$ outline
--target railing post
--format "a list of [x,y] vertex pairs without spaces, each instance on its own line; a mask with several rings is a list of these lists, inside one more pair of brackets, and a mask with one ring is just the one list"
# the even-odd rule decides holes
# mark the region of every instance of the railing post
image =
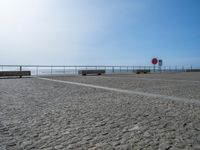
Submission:
[[36,68],[36,74],[38,77],[38,65]]
[[66,73],[65,66],[64,67],[64,75]]
[[20,66],[20,78],[22,78],[22,72],[21,74],[22,68],[22,66]]
[[76,65],[75,68],[75,75],[78,74],[77,67]]
[[114,66],[112,66],[112,71],[114,74]]
[[51,77],[53,73],[53,69],[51,65]]

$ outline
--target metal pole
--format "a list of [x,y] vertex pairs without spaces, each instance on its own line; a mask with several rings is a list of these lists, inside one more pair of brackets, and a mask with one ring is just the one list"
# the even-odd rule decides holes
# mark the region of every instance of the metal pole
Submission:
[[112,68],[112,72],[114,73],[114,65]]
[[64,75],[66,73],[65,66],[64,67]]
[[51,68],[51,75],[52,77],[53,70],[52,65]]
[[38,77],[38,65],[36,68],[36,74]]
[[75,74],[79,74],[77,72],[77,67],[75,65]]
[[22,66],[20,66],[20,78],[22,78],[22,72],[21,74],[22,68]]

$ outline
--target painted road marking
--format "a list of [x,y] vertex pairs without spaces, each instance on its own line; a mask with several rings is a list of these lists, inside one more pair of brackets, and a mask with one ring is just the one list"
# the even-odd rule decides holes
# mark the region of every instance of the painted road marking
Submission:
[[[200,81],[196,80],[191,80],[177,79],[167,79],[157,78],[153,78],[149,77],[151,78],[139,77],[129,77],[127,76],[125,77],[130,79],[131,78],[133,80],[153,80],[157,81],[172,82],[187,82],[200,83]],[[121,78],[124,76],[112,76],[113,79],[114,78]],[[101,76],[101,78],[107,78],[112,77],[110,76]]]
[[164,99],[171,100],[179,102],[192,103],[200,105],[200,100],[193,99],[189,99],[177,97],[163,95],[150,93],[136,91],[120,89],[108,87],[95,85],[82,83],[76,82],[65,81],[52,79],[37,77],[37,79],[39,79],[49,81],[62,83],[74,85],[88,87],[93,88],[106,90],[111,91],[122,93],[130,94],[135,95],[145,96],[155,98],[160,98]]

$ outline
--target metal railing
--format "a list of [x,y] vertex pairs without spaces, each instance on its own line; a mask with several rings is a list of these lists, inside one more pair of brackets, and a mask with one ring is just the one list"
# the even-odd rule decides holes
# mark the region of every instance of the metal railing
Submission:
[[[112,74],[133,73],[137,71],[135,70],[141,69],[145,70],[146,69],[151,70],[149,71],[154,72],[154,66],[102,66],[104,65],[100,66],[70,66],[62,65],[64,66],[54,65],[0,65],[0,71],[19,71],[21,66],[21,70],[27,71],[31,71],[31,75],[35,76],[50,75],[78,75],[78,70],[87,70],[102,69],[106,71],[106,74]],[[191,67],[187,67],[181,66],[182,67],[174,66],[164,66],[160,68],[161,67],[156,66],[155,68],[155,72],[187,72],[195,70],[190,66]],[[199,69],[194,69],[197,70]]]

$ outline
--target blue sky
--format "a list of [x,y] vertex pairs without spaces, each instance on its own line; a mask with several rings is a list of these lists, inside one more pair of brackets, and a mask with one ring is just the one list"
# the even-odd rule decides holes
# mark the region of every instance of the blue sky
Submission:
[[200,0],[2,0],[0,3],[0,64],[5,64],[62,65],[150,65],[151,58],[156,57],[164,60],[164,65],[179,66],[189,66],[200,67]]

